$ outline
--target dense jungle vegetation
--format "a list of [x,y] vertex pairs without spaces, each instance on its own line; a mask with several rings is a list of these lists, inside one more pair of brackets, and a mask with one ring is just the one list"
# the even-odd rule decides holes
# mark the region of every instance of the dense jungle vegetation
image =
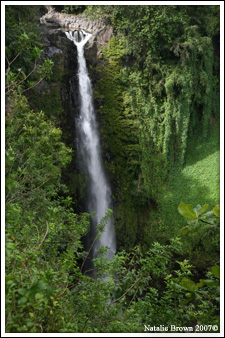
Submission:
[[[57,85],[44,95],[34,89],[43,79],[52,84],[63,79],[63,71],[49,58],[43,58],[43,47],[39,32],[38,17],[46,12],[44,6],[7,5],[6,10],[6,91],[5,131],[6,135],[6,212],[6,261],[5,330],[9,333],[143,333],[146,326],[183,327],[207,326],[206,332],[220,333],[220,281],[219,146],[220,115],[219,98],[220,80],[219,76],[220,6],[206,5],[165,5],[153,6],[147,5],[55,6],[58,11],[75,15],[83,13],[89,18],[101,20],[107,25],[113,25],[114,33],[108,45],[104,47],[96,67],[90,67],[102,142],[105,164],[112,185],[117,245],[118,252],[111,261],[104,254],[107,249],[101,248],[95,262],[96,272],[94,276],[84,274],[83,267],[88,255],[83,246],[83,238],[89,228],[91,216],[76,207],[82,194],[77,187],[83,182],[81,177],[68,169],[74,154],[65,134],[62,105]],[[110,210],[99,226],[99,237],[110,214]]]

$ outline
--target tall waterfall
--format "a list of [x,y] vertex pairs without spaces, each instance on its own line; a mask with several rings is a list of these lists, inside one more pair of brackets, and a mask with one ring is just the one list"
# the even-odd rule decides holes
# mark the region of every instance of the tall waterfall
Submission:
[[[73,41],[77,47],[79,92],[80,98],[80,112],[79,117],[76,122],[77,126],[79,140],[79,144],[81,156],[88,173],[90,183],[89,183],[87,200],[88,202],[88,213],[96,212],[96,213],[92,221],[92,241],[94,236],[96,227],[104,216],[106,212],[112,205],[110,188],[106,178],[102,162],[98,128],[93,102],[92,87],[88,72],[84,55],[84,46],[89,39],[91,34],[81,31],[70,32],[66,32],[67,38]],[[96,257],[96,251],[101,246],[108,246],[108,256],[111,260],[116,250],[116,245],[113,220],[110,218],[99,240],[95,243],[93,257]]]

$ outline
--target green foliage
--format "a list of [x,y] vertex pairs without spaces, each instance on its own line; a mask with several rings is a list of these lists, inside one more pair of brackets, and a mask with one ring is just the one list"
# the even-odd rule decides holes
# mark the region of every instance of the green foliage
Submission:
[[[219,184],[220,175],[219,170],[220,157],[219,154],[219,136],[217,126],[213,126],[211,133],[207,139],[201,137],[197,137],[189,140],[186,159],[186,162],[182,169],[175,167],[173,171],[169,174],[165,183],[158,197],[158,212],[150,212],[150,216],[151,222],[154,222],[157,231],[159,222],[163,222],[161,229],[161,240],[165,241],[171,234],[175,235],[180,229],[186,225],[185,219],[177,211],[177,207],[181,200],[188,204],[198,205],[200,200],[203,203],[200,205],[208,204],[211,209],[217,204],[218,204],[220,199]],[[211,244],[214,245],[214,241],[210,242],[210,241],[205,242],[205,236],[201,239],[207,245],[209,257],[213,257]],[[198,266],[201,265],[201,261],[204,262],[206,256],[199,258]],[[154,227],[149,237],[152,235],[154,238]],[[198,255],[197,251],[194,255],[196,259]]]
[[[159,148],[165,156],[168,163],[169,170],[175,161],[183,165],[187,146],[187,139],[193,125],[197,121],[203,125],[203,134],[206,135],[209,127],[209,122],[212,115],[215,115],[213,104],[213,93],[212,64],[213,60],[211,42],[209,38],[199,36],[195,38],[191,37],[191,42],[189,42],[189,36],[186,32],[183,37],[185,46],[188,50],[188,56],[184,57],[182,53],[177,53],[177,45],[171,46],[170,50],[174,52],[176,58],[164,56],[162,63],[159,58],[156,60],[150,55],[146,57],[143,70],[132,72],[130,77],[132,89],[130,90],[133,104],[140,117],[144,122],[149,136],[153,139],[156,149]],[[208,54],[202,52],[207,50]],[[202,59],[200,63],[196,60]],[[201,112],[198,110],[201,105]]]
[[121,65],[120,59],[124,56],[126,52],[125,45],[125,39],[124,41],[123,37],[113,36],[110,41],[107,47],[105,46],[103,47],[102,52],[104,58],[108,59],[111,64],[113,60],[116,61],[118,62],[113,64],[116,65],[114,66]]
[[[110,261],[106,254],[108,248],[100,247],[94,261],[95,271],[90,271],[88,276],[81,270],[89,254],[83,251],[81,239],[88,229],[90,216],[86,214],[77,215],[72,208],[76,202],[68,194],[68,188],[61,182],[61,174],[71,160],[72,152],[62,141],[62,131],[53,124],[53,115],[60,115],[62,110],[58,84],[64,72],[59,60],[56,68],[49,59],[39,64],[42,51],[34,32],[34,6],[7,6],[7,62],[6,161],[6,333],[143,333],[145,322],[152,326],[192,326],[208,323],[219,326],[219,261],[218,126],[218,61],[214,60],[211,38],[219,33],[218,6],[107,6],[87,6],[87,13],[113,24],[118,33],[103,50],[96,72],[95,98],[100,102],[98,109],[104,150],[109,156],[106,164],[114,189],[114,214],[119,251]],[[34,86],[44,75],[50,85],[50,91],[38,95],[35,91],[31,100],[37,111],[33,111],[22,94],[25,90]],[[70,191],[82,190],[85,184],[82,175],[74,175],[73,187],[69,187]],[[111,213],[110,209],[98,226],[98,239]],[[64,6],[64,11],[77,13],[80,6]],[[181,238],[172,238],[180,229]],[[185,216],[190,221],[184,228]],[[27,17],[31,20],[31,25],[27,23]]]
[[[37,61],[40,57],[42,50],[38,50],[38,55],[35,59],[34,63],[33,68],[29,74],[27,76],[21,68],[18,69],[18,72],[14,73],[11,70],[11,64],[15,62],[14,61],[8,62],[8,67],[6,71],[6,92],[7,96],[10,92],[17,90],[19,94],[23,94],[25,91],[29,90],[34,87],[41,82],[44,78],[48,78],[52,72],[52,68],[54,64],[53,61],[47,58],[43,63],[38,66],[37,65]],[[30,77],[31,73],[33,77],[33,73],[35,74],[34,81],[30,81]],[[17,58],[20,54],[20,51],[17,55]]]
[[187,226],[186,226],[180,230],[180,234],[186,234],[189,232],[197,231],[199,227],[199,226],[207,224],[208,228],[212,229],[218,226],[219,224],[219,205],[216,205],[212,210],[205,213],[209,206],[210,205],[206,204],[202,207],[198,205],[194,208],[190,205],[184,204],[186,203],[181,202],[178,207],[178,210],[181,215],[186,217],[190,219]]
[[[60,141],[61,131],[54,127],[53,123],[45,121],[43,112],[37,113],[29,110],[25,97],[21,96],[15,96],[10,99],[10,115],[7,116],[6,123],[6,134],[7,138],[6,145],[6,156],[9,156],[10,161],[6,163],[6,171],[8,180],[6,194],[7,201],[18,199],[20,195],[27,193],[43,183],[51,180],[53,182],[60,177],[60,169],[67,164],[70,159],[71,150],[65,147],[65,145]],[[15,180],[16,185],[10,185],[11,180]],[[50,191],[49,193],[54,195],[54,191]],[[26,143],[26,148],[23,147]]]
[[[11,116],[7,117],[6,137],[8,141],[6,158],[8,178],[7,186],[11,182],[6,212],[6,332],[45,333],[53,332],[64,333],[72,333],[143,332],[143,322],[155,326],[162,324],[183,326],[197,324],[205,324],[205,321],[218,325],[218,309],[219,291],[218,286],[219,266],[213,266],[207,274],[207,279],[202,279],[197,283],[190,278],[192,266],[185,260],[181,262],[176,260],[183,252],[180,238],[171,239],[169,244],[163,245],[156,242],[144,253],[139,245],[127,253],[123,251],[116,254],[112,260],[107,259],[106,248],[99,248],[97,257],[94,261],[96,271],[94,278],[83,275],[78,264],[79,259],[86,260],[87,256],[83,251],[80,239],[87,229],[89,218],[85,215],[77,216],[70,208],[72,201],[70,197],[61,198],[54,192],[59,186],[60,171],[56,167],[64,166],[68,161],[70,152],[60,141],[60,135],[51,122],[46,122],[43,114],[33,113],[22,96],[11,98]],[[28,183],[34,172],[33,185],[38,176],[39,164],[44,161],[48,166],[41,169],[41,177],[48,173],[54,181],[54,186],[50,181],[29,191],[23,180]],[[191,209],[191,217],[204,217],[207,207]],[[112,215],[110,209],[98,227],[99,233],[103,231],[108,218]],[[45,160],[36,154],[40,148],[44,152]],[[187,210],[190,214],[190,208],[181,203],[180,211]],[[22,179],[18,166],[24,170]],[[42,144],[45,137],[48,145]],[[218,215],[218,206],[213,211]],[[29,146],[33,149],[33,159]],[[26,139],[26,149],[20,147],[25,144]],[[31,130],[36,139],[30,135]],[[14,154],[21,155],[15,158]]]
[[35,105],[36,109],[44,111],[46,116],[52,120],[59,124],[63,111],[62,103],[60,97],[60,91],[58,87],[52,87],[54,88],[49,87],[46,91],[38,92],[34,90],[30,98],[31,102]]
[[[145,323],[151,326],[169,325],[184,326],[193,326],[198,323],[204,324],[208,320],[215,325],[219,324],[217,312],[219,308],[217,278],[213,277],[211,271],[207,272],[207,277],[211,276],[211,284],[206,279],[196,283],[191,279],[193,267],[187,260],[175,262],[174,257],[182,252],[181,241],[177,238],[172,240],[169,245],[163,246],[156,242],[144,255],[140,247],[136,247],[129,254],[124,251],[119,252],[110,262],[104,254],[104,250],[100,250],[98,258],[94,259],[99,271],[94,280],[88,279],[84,276],[82,281],[73,288],[70,297],[73,299],[76,313],[73,325],[68,332],[103,333],[117,333],[121,332],[134,333],[143,332]],[[209,270],[218,270],[217,266]],[[66,328],[60,331],[65,332]]]
[[[103,47],[103,66],[100,70],[102,78],[97,82],[98,94],[103,103],[99,110],[102,114],[101,123],[105,147],[110,152],[111,158],[107,164],[115,185],[120,187],[114,199],[120,201],[120,206],[116,211],[118,233],[125,232],[124,236],[128,236],[132,248],[136,240],[142,239],[138,232],[142,229],[151,238],[155,236],[149,229],[160,222],[166,231],[164,236],[173,228],[175,233],[179,226],[179,216],[176,216],[176,206],[183,198],[185,186],[187,195],[191,193],[190,184],[195,185],[191,200],[201,194],[203,178],[208,177],[210,181],[208,189],[212,196],[213,203],[217,203],[218,172],[215,172],[215,182],[207,170],[199,177],[197,171],[200,163],[190,168],[184,166],[191,155],[189,140],[193,140],[193,152],[197,153],[194,147],[209,143],[210,133],[214,134],[219,122],[219,69],[214,45],[211,40],[219,34],[219,6],[130,6],[122,5],[120,6],[87,6],[86,14],[93,18],[100,19],[115,26],[116,36],[111,39],[108,49]],[[119,125],[119,111],[124,111],[124,103],[126,112],[132,112],[134,119],[135,149],[133,136],[129,135],[129,141],[115,142],[124,139],[130,115],[126,117],[125,125]],[[134,157],[132,169],[129,165],[131,154],[127,154],[128,162],[119,161],[120,155],[132,147]],[[120,174],[121,168],[131,184],[125,185],[121,179],[123,173]],[[188,171],[193,170],[193,183]],[[217,162],[216,155],[208,161]],[[169,203],[172,195],[177,202]],[[213,168],[214,173],[218,167],[216,163]],[[116,83],[112,80],[117,72]],[[125,197],[122,205],[120,195]],[[137,215],[137,205],[141,215]],[[109,64],[111,76],[106,75],[109,71]],[[120,71],[117,67],[120,61]],[[155,234],[160,232],[155,228]],[[207,149],[202,149],[205,154]],[[116,130],[117,125],[121,128]]]
[[86,17],[95,20],[102,20],[105,24],[109,23],[111,24],[112,22],[111,17],[114,9],[118,7],[119,6],[103,5],[88,5],[84,13]]
[[62,117],[63,110],[61,97],[60,96],[60,92],[62,85],[63,77],[65,73],[63,65],[63,59],[61,55],[55,55],[52,60],[54,63],[51,68],[51,72],[48,72],[48,76],[45,76],[44,80],[41,84],[39,88],[34,86],[31,94],[29,100],[32,104],[37,110],[43,110],[48,118],[55,121],[56,124],[61,126],[63,124]]
[[61,316],[65,313],[57,299],[70,282],[70,273],[77,270],[77,265],[74,259],[77,252],[82,246],[80,238],[88,229],[89,219],[86,215],[77,216],[69,206],[71,202],[69,197],[65,198],[60,197],[60,192],[66,192],[66,187],[60,183],[61,170],[71,160],[71,150],[61,142],[61,131],[55,127],[53,123],[47,120],[42,112],[32,112],[24,96],[14,94],[10,99],[10,113],[6,117],[6,290],[6,332],[48,332],[55,328],[55,320],[51,313],[60,309]]
[[[178,210],[181,215],[191,219],[197,219],[198,217],[198,215],[193,208],[193,206],[192,205],[188,205],[182,202],[181,202],[178,207]],[[201,209],[207,209],[208,205],[205,204],[203,208]]]
[[178,287],[184,290],[185,291],[189,291],[184,295],[188,298],[182,302],[182,304],[186,304],[192,301],[196,301],[199,302],[199,300],[203,297],[208,296],[207,291],[201,289],[204,285],[213,287],[212,290],[214,289],[214,293],[213,291],[215,301],[219,302],[219,289],[220,284],[218,279],[220,278],[220,272],[219,274],[220,269],[218,265],[212,267],[211,270],[213,274],[216,279],[210,279],[204,280],[206,279],[202,279],[197,283],[196,283],[188,278],[183,278],[180,283]]
[[[202,207],[198,204],[194,209],[192,205],[188,205],[182,202],[178,205],[178,210],[181,215],[189,219],[186,226],[179,230],[179,234],[184,235],[185,239],[184,241],[186,249],[189,253],[191,259],[197,264],[200,264],[196,262],[199,258],[198,256],[202,257],[199,252],[200,250],[204,254],[204,258],[200,265],[203,266],[209,262],[216,262],[219,258],[219,227],[220,223],[219,216],[219,212],[220,208],[218,203],[212,210],[206,212],[210,204],[206,204]],[[216,275],[218,278],[218,271],[214,268]],[[197,250],[197,258],[195,256]]]
[[[41,47],[40,38],[37,34],[37,25],[35,19],[36,10],[33,8],[36,6],[6,6],[6,62],[6,95],[15,90],[20,94],[21,94],[37,85],[41,81],[45,78],[48,78],[51,73],[54,63],[48,58],[41,62],[41,55],[43,51],[39,48]],[[29,15],[32,21],[28,24],[26,20]]]
[[125,204],[127,209],[121,216],[119,204],[117,211],[117,218],[121,218],[122,222],[116,222],[117,231],[120,233],[121,244],[124,245],[125,238],[129,240],[127,242],[132,247],[134,244],[136,236],[136,228],[132,233],[133,217],[136,217],[133,198],[140,204],[141,197],[138,188],[138,178],[137,174],[139,170],[139,148],[137,134],[136,114],[131,109],[127,100],[127,96],[124,84],[121,80],[120,73],[122,70],[122,64],[121,59],[124,55],[125,51],[125,45],[123,39],[117,37],[113,37],[110,42],[108,47],[103,48],[102,53],[102,61],[97,69],[97,76],[99,77],[97,90],[95,92],[95,98],[101,100],[102,103],[98,110],[101,120],[101,133],[103,140],[103,146],[106,152],[110,154],[110,161],[105,162],[110,174],[111,178],[119,188],[117,193],[115,188],[113,199]]
[[86,6],[84,5],[57,5],[53,7],[56,9],[56,10],[61,12],[62,13],[71,14],[76,15],[83,12],[86,8]]
[[[176,271],[177,277],[173,277],[170,275],[165,278],[168,290],[173,291],[175,296],[175,303],[177,307],[177,313],[182,312],[182,308],[186,308],[186,314],[183,313],[185,318],[198,323],[198,324],[203,323],[210,317],[212,321],[218,325],[216,317],[216,312],[218,308],[218,288],[215,288],[215,284],[217,284],[217,281],[211,283],[211,287],[209,287],[209,283],[207,283],[207,280],[201,279],[197,284],[187,276],[192,275],[191,268],[194,268],[190,265],[188,265],[188,260],[183,262],[179,262],[182,271]],[[209,310],[208,302],[211,302],[212,311]]]
[[[6,39],[5,38],[6,52],[6,57],[11,66],[11,71],[17,74],[19,68],[26,74],[29,74],[33,68],[34,61],[40,59],[40,50],[41,46],[40,41],[40,37],[37,31],[37,20],[35,17],[39,10],[39,6],[8,5],[5,9]],[[15,59],[14,63],[12,61]]]

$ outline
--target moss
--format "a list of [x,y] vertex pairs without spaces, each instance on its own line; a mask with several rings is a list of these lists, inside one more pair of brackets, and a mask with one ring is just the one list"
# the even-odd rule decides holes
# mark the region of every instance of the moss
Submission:
[[121,59],[124,54],[124,42],[117,37],[111,39],[108,48],[103,48],[103,56],[101,62],[96,69],[97,73],[97,79],[94,92],[95,99],[101,103],[97,111],[100,121],[100,128],[104,149],[109,155],[110,159],[105,162],[113,187],[113,196],[115,224],[119,248],[131,248],[136,242],[138,229],[137,225],[138,213],[135,207],[135,199],[134,192],[138,190],[138,174],[140,170],[139,159],[139,153],[140,149],[138,139],[138,130],[137,117],[127,99],[127,88],[123,84],[121,80],[121,73],[123,66]]
[[[160,64],[152,60],[149,69],[139,70],[134,66],[130,69],[124,67],[123,61],[126,51],[124,40],[118,36],[112,38],[108,47],[104,48],[101,62],[97,69],[97,78],[95,90],[95,97],[100,103],[98,110],[101,121],[101,131],[105,148],[110,154],[110,160],[105,162],[113,184],[113,191],[115,222],[119,248],[128,248],[138,242],[142,242],[146,247],[154,240],[165,242],[172,236],[176,234],[183,220],[177,212],[177,207],[181,200],[193,204],[218,202],[218,144],[215,146],[216,133],[212,132],[208,140],[204,136],[208,135],[211,115],[212,101],[212,64],[213,60],[210,40],[199,37],[190,48],[190,58],[180,54],[180,60],[167,60],[165,64]],[[207,47],[208,53],[203,55],[201,50]],[[211,174],[206,170],[209,166],[212,170]],[[187,39],[187,49],[191,42]],[[196,156],[196,164],[191,163]],[[204,159],[201,158],[201,150],[204,154]],[[203,126],[199,130],[199,122]],[[201,105],[202,113],[198,112]],[[193,140],[197,137],[198,141]]]

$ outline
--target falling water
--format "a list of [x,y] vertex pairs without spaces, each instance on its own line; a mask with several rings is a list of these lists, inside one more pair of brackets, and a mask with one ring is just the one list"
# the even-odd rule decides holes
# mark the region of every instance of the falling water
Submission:
[[[79,137],[79,143],[83,162],[87,170],[90,179],[89,188],[89,192],[87,197],[88,203],[88,212],[97,212],[93,218],[92,225],[94,232],[92,228],[92,240],[94,239],[95,229],[105,215],[106,211],[111,207],[111,191],[105,175],[100,150],[100,146],[98,129],[93,102],[92,87],[88,72],[84,55],[84,46],[91,36],[91,34],[81,31],[70,32],[66,32],[67,38],[73,41],[77,47],[78,57],[78,76],[79,84],[80,106],[80,113],[79,118],[77,121],[77,126]],[[108,246],[108,256],[111,260],[116,250],[116,245],[113,220],[110,218],[100,239],[95,243],[93,257],[96,257],[96,252],[100,246]]]

